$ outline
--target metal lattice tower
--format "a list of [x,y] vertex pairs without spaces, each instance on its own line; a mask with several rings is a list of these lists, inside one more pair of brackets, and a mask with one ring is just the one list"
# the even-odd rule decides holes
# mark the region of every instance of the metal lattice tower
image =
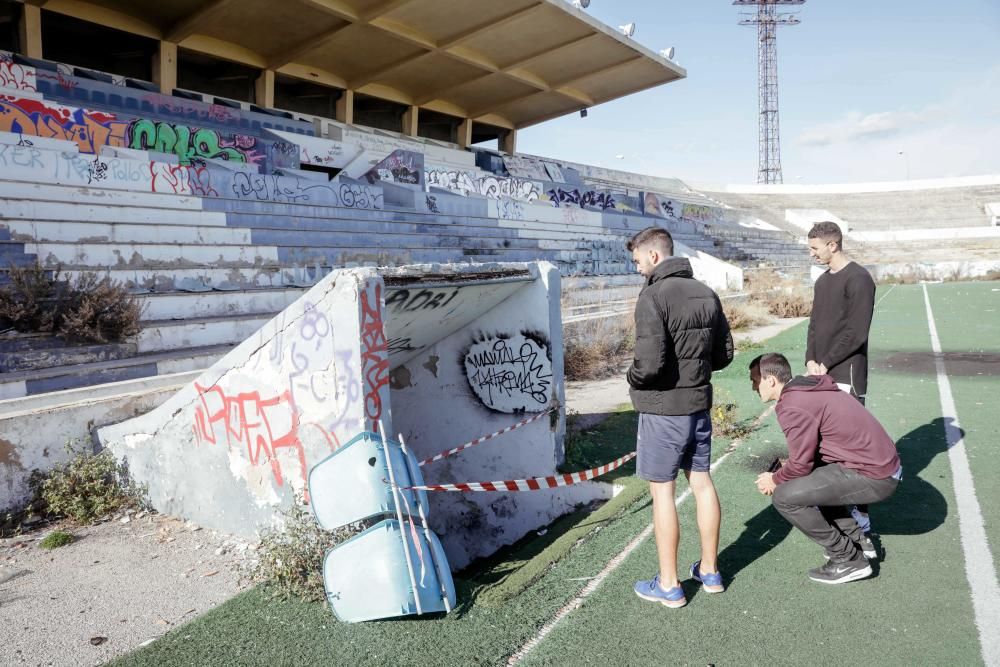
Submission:
[[778,12],[778,6],[802,5],[806,0],[734,0],[733,6],[756,6],[756,13],[741,12],[740,25],[756,25],[758,29],[758,76],[759,98],[759,122],[758,145],[759,159],[757,183],[783,183],[780,153],[780,146],[776,30],[778,25],[795,25],[801,23],[794,14]]

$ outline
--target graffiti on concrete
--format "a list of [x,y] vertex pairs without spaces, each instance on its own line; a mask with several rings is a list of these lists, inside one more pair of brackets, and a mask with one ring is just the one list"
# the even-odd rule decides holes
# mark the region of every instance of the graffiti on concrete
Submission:
[[543,162],[544,166],[548,176],[548,180],[558,183],[566,182],[566,179],[562,171],[558,165],[550,162]]
[[361,184],[349,183],[325,183],[284,176],[255,174],[243,172],[233,172],[232,177],[231,195],[238,199],[259,201],[318,204],[356,209],[382,209],[383,196],[379,188]]
[[217,197],[220,193],[212,186],[212,173],[206,166],[183,166],[151,161],[149,165],[152,178],[151,191],[156,192],[171,192],[175,194],[185,194]]
[[548,404],[552,395],[552,368],[547,344],[525,334],[516,334],[508,337],[491,337],[472,345],[466,353],[464,359],[466,373],[470,386],[486,407],[499,412],[511,413],[525,411],[542,411]]
[[370,423],[370,430],[378,432],[378,423],[382,416],[382,392],[389,384],[389,346],[386,337],[381,313],[382,309],[382,300],[381,285],[377,283],[370,289],[366,288],[361,294],[361,345],[362,369],[365,385],[365,414]]
[[683,207],[681,214],[682,219],[704,222],[708,222],[718,218],[718,210],[712,207],[703,205],[685,203]]
[[420,153],[400,149],[394,151],[376,165],[364,175],[364,179],[371,183],[378,181],[423,186],[424,156]]
[[99,154],[102,147],[107,146],[156,151],[176,155],[180,164],[187,165],[201,160],[220,159],[253,164],[261,163],[266,158],[266,151],[254,136],[239,134],[226,134],[213,129],[192,127],[184,124],[154,121],[142,118],[129,120],[120,118],[114,114],[23,98],[9,97],[0,100],[0,131],[11,132],[75,142],[82,153]]
[[526,180],[514,178],[504,178],[492,176],[486,176],[478,180],[479,188],[479,194],[491,199],[498,199],[502,197],[507,197],[529,201],[537,200],[540,196],[540,189],[537,183]]
[[498,216],[500,219],[513,220],[524,220],[524,206],[520,201],[507,198],[502,198],[498,200]]
[[522,156],[509,155],[503,157],[503,163],[510,175],[519,178],[537,180],[549,180],[549,175],[547,174],[543,163],[535,159]]
[[[281,487],[284,483],[284,476],[278,456],[280,449],[290,449],[299,464],[301,479],[305,481],[308,471],[303,447],[298,435],[299,419],[289,390],[263,395],[258,391],[228,393],[217,385],[204,387],[195,382],[195,388],[199,395],[200,404],[195,409],[193,429],[197,443],[215,445],[223,438],[227,447],[243,447],[252,466],[269,464],[276,483]],[[217,427],[221,427],[223,435],[221,439],[216,433]]]
[[383,195],[382,190],[376,187],[353,183],[341,183],[338,192],[341,207],[356,209],[370,209],[381,210],[383,207]]
[[236,134],[229,140],[223,139],[217,130],[193,128],[183,125],[164,122],[156,122],[146,119],[138,119],[129,124],[129,148],[140,150],[147,150],[176,155],[180,163],[186,165],[197,159],[221,159],[229,161],[247,163],[258,163],[264,160],[264,153],[258,151],[256,138],[246,135]]
[[645,214],[668,219],[678,219],[678,209],[681,207],[672,200],[660,196],[654,193],[648,192],[644,194],[644,210]]
[[415,292],[405,289],[394,289],[391,294],[386,300],[386,308],[397,314],[422,310],[435,310],[449,306],[459,293],[459,288],[449,290],[431,289],[422,289]]
[[444,189],[467,196],[471,194],[479,195],[491,199],[506,197],[530,201],[537,200],[541,195],[540,187],[535,182],[523,179],[498,177],[493,175],[477,176],[472,173],[460,170],[430,169],[425,172],[427,185]]
[[37,92],[37,82],[35,68],[14,63],[12,59],[5,54],[0,54],[0,88],[22,91]]
[[611,193],[600,192],[591,190],[582,192],[578,189],[566,190],[560,187],[556,187],[547,191],[547,197],[556,207],[571,206],[577,206],[581,208],[591,208],[603,211],[610,208],[614,208],[616,203],[614,197]]
[[128,123],[119,121],[113,114],[87,110],[24,98],[8,97],[0,100],[0,131],[71,141],[77,144],[81,152],[95,154],[105,145],[128,147]]
[[43,158],[45,153],[29,144],[25,145],[16,145],[0,144],[0,166],[15,166],[30,169],[35,169],[44,168]]

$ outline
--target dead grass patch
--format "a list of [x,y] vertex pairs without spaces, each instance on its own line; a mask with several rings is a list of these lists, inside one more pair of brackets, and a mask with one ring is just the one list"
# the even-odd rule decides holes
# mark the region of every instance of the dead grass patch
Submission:
[[635,331],[634,316],[629,312],[613,316],[581,321],[568,325],[564,347],[564,372],[567,380],[593,380],[606,378],[619,373],[623,363],[628,360],[634,349],[635,341]]
[[731,330],[736,331],[740,331],[766,324],[769,320],[766,310],[757,303],[749,302],[737,302],[730,299],[723,302],[723,310],[725,314]]
[[750,293],[750,301],[764,307],[770,315],[781,318],[798,317],[805,317],[811,313],[812,301],[812,287],[799,280],[795,280],[782,275],[773,270],[757,270],[747,274],[745,282],[747,289]]

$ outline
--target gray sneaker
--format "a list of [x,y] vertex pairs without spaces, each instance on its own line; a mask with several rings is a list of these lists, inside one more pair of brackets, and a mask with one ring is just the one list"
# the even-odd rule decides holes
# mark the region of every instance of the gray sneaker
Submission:
[[[857,547],[863,554],[866,559],[873,560],[878,558],[878,550],[869,533],[863,535],[861,542],[855,543]],[[828,552],[824,552],[824,556],[827,561],[831,560],[831,556]]]
[[852,561],[840,562],[828,561],[825,565],[808,571],[809,578],[820,583],[831,584],[840,584],[865,578],[871,575],[873,571],[867,559],[861,558]]
[[870,560],[878,558],[877,548],[871,538],[870,534],[866,533],[857,544],[857,545],[862,551],[865,557]]

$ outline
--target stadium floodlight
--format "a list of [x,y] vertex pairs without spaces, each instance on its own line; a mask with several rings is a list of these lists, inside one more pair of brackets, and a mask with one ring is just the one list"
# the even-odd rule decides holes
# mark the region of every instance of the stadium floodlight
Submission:
[[663,49],[659,52],[661,56],[668,60],[673,60],[675,52],[675,48],[671,46],[665,49]]
[[635,34],[636,25],[633,21],[629,23],[624,25],[619,26],[619,30],[627,37],[631,38]]
[[574,0],[572,4],[574,8],[579,9],[586,9],[590,5],[590,0]]

